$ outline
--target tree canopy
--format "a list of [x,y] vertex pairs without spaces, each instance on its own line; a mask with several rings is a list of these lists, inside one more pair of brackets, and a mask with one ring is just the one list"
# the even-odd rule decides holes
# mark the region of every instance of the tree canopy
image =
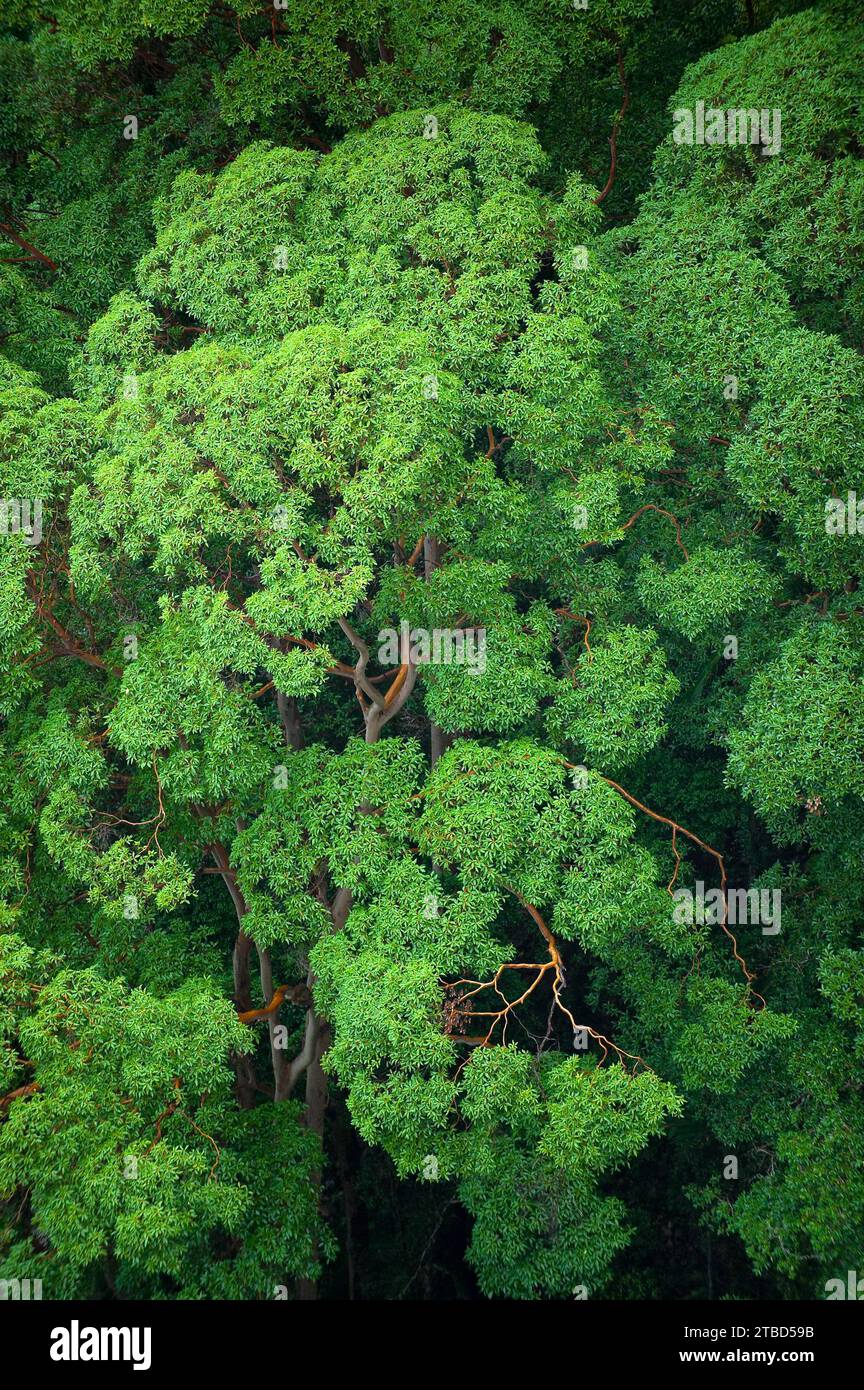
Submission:
[[[861,21],[847,0],[589,0],[292,3],[80,0],[5,0],[0,39],[0,318],[0,1070],[0,1275],[42,1278],[46,1298],[815,1298],[859,1259],[864,1203],[862,856],[864,852],[864,575]],[[698,107],[765,115],[754,139],[678,142],[673,113]]]

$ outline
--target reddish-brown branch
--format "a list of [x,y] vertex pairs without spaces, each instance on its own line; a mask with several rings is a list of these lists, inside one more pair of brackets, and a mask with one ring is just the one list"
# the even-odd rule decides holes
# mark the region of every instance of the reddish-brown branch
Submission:
[[259,1020],[270,1016],[278,1010],[286,1000],[290,1002],[306,1008],[310,1007],[312,1002],[311,993],[305,984],[282,984],[276,988],[267,1006],[261,1008],[248,1010],[238,1014],[238,1021],[245,1024],[251,1024]]
[[0,1098],[0,1107],[4,1107],[10,1104],[14,1100],[25,1097],[40,1090],[40,1084],[37,1082],[31,1082],[12,1091]]
[[[732,943],[734,957],[739,964],[747,982],[747,993],[757,999],[766,1007],[764,998],[751,987],[756,977],[740,954],[736,937],[729,929],[727,919],[728,907],[726,893],[728,878],[723,855],[687,828],[648,807],[619,784],[610,778],[603,776],[602,780],[635,807],[653,819],[670,827],[673,832],[673,851],[678,861],[677,834],[682,834],[715,859],[720,869],[723,916],[719,925]],[[453,785],[464,778],[476,775],[476,769],[466,769],[451,780],[446,786]],[[564,759],[560,759],[561,765],[571,771],[577,770],[577,766]],[[424,799],[428,793],[424,790],[410,795],[411,800]],[[668,886],[670,891],[677,875],[677,861],[676,871]],[[530,759],[533,755],[529,753],[522,755],[524,761]]]
[[689,555],[683,543],[681,536],[681,525],[677,517],[673,514],[656,504],[648,503],[639,508],[624,525],[621,529],[628,530],[643,513],[650,510],[655,511],[671,520],[676,527],[676,542],[684,555],[685,561],[689,561]]
[[[145,1156],[149,1154],[154,1147],[161,1141],[162,1133],[162,1125],[163,1121],[173,1115],[178,1108],[180,1103],[179,1097],[169,1103],[158,1117],[155,1123],[155,1137],[151,1143],[145,1151]],[[175,1092],[179,1092],[181,1084],[179,1078],[174,1078],[173,1084]]]
[[[641,515],[647,511],[655,511],[672,521],[676,529],[676,542],[684,555],[685,560],[689,560],[689,554],[681,539],[681,523],[674,514],[654,503],[648,503],[639,508],[620,529],[624,531],[630,528]],[[584,550],[596,545],[610,543],[596,539],[582,543],[580,549]]]
[[[728,877],[723,856],[699,837],[670,818],[652,810],[616,782],[606,776],[603,780],[631,804],[653,819],[670,827],[673,832],[673,850],[676,856],[676,869],[669,886],[669,892],[677,876],[678,863],[681,859],[678,855],[676,839],[678,833],[682,834],[715,859],[719,866],[721,879],[720,889],[723,906],[721,919],[719,925],[732,944],[734,957],[740,966],[747,982],[747,994],[753,993],[765,1008],[765,1000],[751,988],[756,976],[749,968],[738,950],[737,939],[728,926],[728,906],[726,892]],[[574,765],[566,764],[569,768]]]
[[609,140],[611,157],[609,174],[604,188],[594,201],[595,205],[602,203],[612,188],[615,180],[617,165],[617,141],[620,125],[629,107],[630,101],[630,93],[626,78],[622,51],[620,45],[616,48],[616,62],[623,95],[623,102],[614,120],[611,134]]
[[58,269],[57,264],[49,257],[22,236],[7,222],[0,222],[0,232],[26,251],[30,257],[37,260],[55,273]]
[[392,683],[387,690],[385,694],[385,707],[390,707],[404,684],[409,670],[409,663],[401,665]]
[[558,608],[553,611],[558,615],[573,621],[585,624],[585,632],[583,636],[583,640],[588,656],[588,661],[593,660],[593,653],[588,639],[592,626],[592,622],[590,618],[572,613],[571,611],[565,608]]
[[52,590],[51,598],[46,600],[43,593],[37,589],[35,575],[31,572],[28,577],[27,584],[28,597],[35,606],[38,616],[49,625],[59,638],[65,652],[98,669],[109,670],[116,676],[122,677],[122,668],[109,667],[107,662],[97,653],[81,647],[56,617],[53,611],[53,602],[56,590]]
[[425,535],[421,534],[421,536],[414,548],[411,554],[406,561],[406,566],[411,569],[416,563],[424,547]]
[[[622,1063],[625,1058],[648,1069],[643,1059],[637,1055],[627,1053],[588,1025],[578,1024],[571,1012],[562,1001],[561,992],[566,986],[562,960],[556,939],[538,909],[517,890],[508,886],[508,890],[517,898],[540,930],[548,949],[549,961],[536,963],[510,962],[501,966],[491,980],[481,981],[462,979],[447,986],[448,991],[455,991],[462,985],[474,986],[468,992],[456,996],[447,1006],[449,1020],[455,1025],[460,1017],[492,1019],[487,1032],[483,1035],[466,1035],[448,1029],[454,1041],[477,1047],[488,1047],[498,1024],[502,1025],[502,1044],[506,1038],[507,1023],[515,1010],[531,996],[548,973],[552,971],[552,1012],[557,1008],[567,1019],[575,1035],[582,1030],[598,1042],[603,1052],[600,1065],[607,1059],[610,1050],[614,1051]],[[505,971],[522,970],[534,972],[534,979],[516,999],[508,1000],[499,983]],[[492,990],[502,1001],[503,1008],[486,1010],[462,1009],[462,1005],[486,990]]]

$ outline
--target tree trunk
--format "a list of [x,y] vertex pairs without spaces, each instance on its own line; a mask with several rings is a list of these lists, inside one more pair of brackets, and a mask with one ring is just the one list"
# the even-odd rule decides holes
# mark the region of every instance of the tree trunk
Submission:
[[[430,738],[430,765],[433,770],[440,757],[449,746],[452,737],[430,718],[429,722]],[[438,539],[428,535],[424,539],[424,565],[425,579],[427,583],[439,563],[440,555]]]
[[[306,1107],[304,1121],[308,1128],[317,1135],[321,1146],[321,1165],[313,1173],[313,1183],[317,1196],[316,1204],[320,1212],[323,1162],[324,1158],[324,1138],[326,1111],[328,1102],[328,1082],[320,1062],[330,1043],[330,1028],[326,1020],[317,1019],[317,1035],[314,1054],[306,1073]],[[297,1281],[297,1299],[303,1301],[318,1300],[318,1280],[304,1278]],[[316,1256],[318,1252],[318,1242],[316,1237]]]

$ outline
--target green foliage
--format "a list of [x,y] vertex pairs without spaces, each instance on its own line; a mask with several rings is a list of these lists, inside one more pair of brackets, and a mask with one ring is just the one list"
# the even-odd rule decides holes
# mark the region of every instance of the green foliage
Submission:
[[578,658],[571,685],[564,684],[549,715],[550,733],[582,750],[591,765],[615,773],[657,745],[668,729],[664,716],[665,708],[681,688],[676,677],[666,666],[665,656],[653,630],[610,626],[596,645]]
[[[716,1241],[718,1297],[813,1296],[860,1257],[864,1113],[852,1075],[864,1048],[861,580],[862,315],[860,21],[851,4],[721,0],[527,0],[517,3],[340,0],[328,7],[59,1],[51,12],[14,0],[0,33],[0,507],[0,1261],[4,1278],[42,1278],[47,1298],[274,1299],[318,1283],[326,1297],[427,1294],[519,1298],[704,1296],[700,1223]],[[778,144],[675,142],[676,113],[697,105],[781,112]],[[675,893],[779,891],[783,925],[675,913]],[[659,1229],[688,1257],[675,1271],[660,1254]]]
[[[45,984],[27,984],[34,952],[16,948],[16,938],[4,938],[4,979],[10,970],[21,991],[38,991],[17,1031],[39,1089],[25,1104],[14,1106],[0,1137],[0,1183],[28,1188],[34,1226],[49,1234],[63,1278],[83,1277],[106,1258],[116,1262],[128,1289],[175,1288],[175,1296],[255,1296],[275,1266],[288,1276],[311,1268],[310,1207],[298,1206],[299,1188],[276,1249],[256,1238],[227,1278],[219,1269],[218,1232],[228,1237],[241,1231],[272,1183],[269,1166],[255,1168],[241,1156],[250,1139],[231,1111],[227,1050],[249,1048],[249,1035],[209,982],[192,978],[163,999],[89,972],[53,970]],[[280,1162],[310,1166],[315,1157],[312,1137],[304,1143],[295,1123],[283,1136],[271,1126],[264,1141]],[[5,1268],[17,1270],[18,1250],[6,1253]],[[238,1152],[223,1151],[223,1128]]]
[[776,580],[759,561],[748,557],[743,547],[722,550],[705,546],[693,552],[685,564],[668,571],[651,557],[643,557],[637,588],[641,602],[667,626],[691,640],[711,634],[716,636],[731,620],[764,608],[775,590]]
[[608,1280],[608,1263],[627,1241],[622,1203],[597,1192],[593,1174],[604,1169],[613,1170],[639,1150],[682,1105],[672,1088],[650,1073],[631,1076],[617,1064],[600,1072],[574,1058],[550,1060],[540,1074],[527,1055],[510,1048],[494,1052],[477,1052],[465,1072],[465,1112],[474,1124],[465,1144],[469,1173],[458,1191],[476,1220],[470,1253],[485,1295],[518,1298],[571,1295],[579,1285],[593,1293]]
[[760,811],[768,815],[809,804],[809,808],[835,804],[850,794],[861,795],[863,787],[858,759],[849,756],[850,749],[860,747],[864,733],[864,706],[861,699],[861,645],[857,619],[849,623],[805,618],[781,646],[775,659],[755,676],[742,711],[742,725],[730,735],[729,772]]

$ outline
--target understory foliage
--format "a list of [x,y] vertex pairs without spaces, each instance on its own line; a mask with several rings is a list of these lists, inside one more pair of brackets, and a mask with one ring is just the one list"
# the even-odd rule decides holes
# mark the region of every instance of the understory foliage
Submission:
[[[861,24],[852,4],[652,0],[300,3],[60,0],[52,7],[4,0],[0,102],[0,720],[0,1278],[41,1278],[45,1298],[813,1298],[860,1263],[864,1199],[862,856],[864,852],[864,572]],[[697,105],[782,112],[782,145],[676,143],[672,112]],[[735,920],[728,903],[749,891],[773,916]]]

